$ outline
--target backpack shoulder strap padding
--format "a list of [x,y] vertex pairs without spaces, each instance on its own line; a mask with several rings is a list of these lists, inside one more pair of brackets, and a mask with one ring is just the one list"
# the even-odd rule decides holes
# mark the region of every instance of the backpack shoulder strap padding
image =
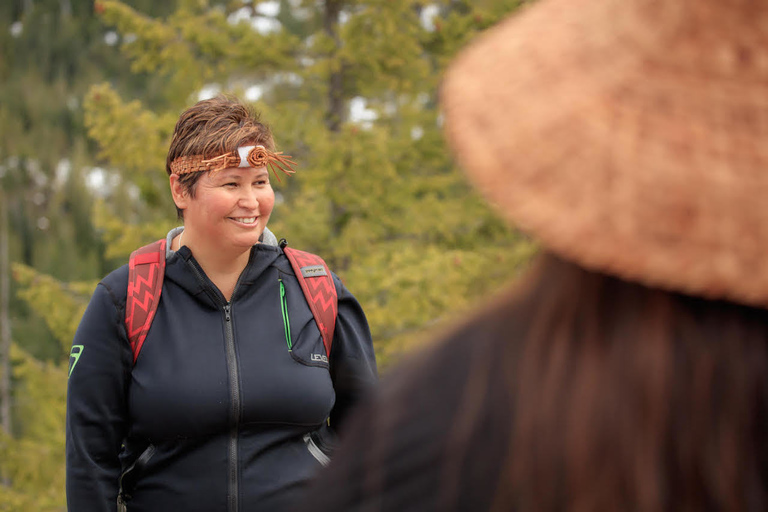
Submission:
[[129,276],[126,300],[125,323],[133,355],[133,360],[135,364],[150,327],[159,303],[164,275],[166,258],[166,239],[162,239],[135,250],[131,255],[129,261]]
[[306,298],[322,336],[327,356],[330,357],[338,307],[338,299],[336,289],[331,272],[323,259],[316,255],[284,246],[283,251],[289,260]]

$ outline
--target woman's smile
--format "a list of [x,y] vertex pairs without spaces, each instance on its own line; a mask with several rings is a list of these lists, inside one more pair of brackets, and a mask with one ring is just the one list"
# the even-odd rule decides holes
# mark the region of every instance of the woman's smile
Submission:
[[232,220],[239,224],[245,225],[248,226],[254,226],[256,225],[259,218],[260,217],[254,216],[252,217],[230,217],[230,220]]

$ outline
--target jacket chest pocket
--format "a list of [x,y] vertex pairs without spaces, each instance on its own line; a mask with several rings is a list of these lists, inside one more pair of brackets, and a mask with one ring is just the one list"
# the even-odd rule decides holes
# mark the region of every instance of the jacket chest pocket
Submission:
[[285,344],[286,348],[293,359],[305,365],[328,368],[329,363],[321,333],[305,296],[294,277],[286,274],[281,274],[278,279],[279,283],[279,297]]

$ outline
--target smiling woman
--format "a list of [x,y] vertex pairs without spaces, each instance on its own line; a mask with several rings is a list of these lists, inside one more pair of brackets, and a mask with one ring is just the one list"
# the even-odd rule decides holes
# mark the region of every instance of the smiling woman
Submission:
[[[267,226],[276,199],[269,176],[292,175],[295,162],[275,149],[272,134],[253,111],[235,99],[220,97],[199,102],[181,114],[171,142],[166,164],[171,194],[184,225],[167,233],[164,276],[156,311],[139,353],[133,349],[125,328],[129,265],[116,270],[99,283],[72,343],[78,365],[70,371],[67,412],[67,495],[69,510],[128,510],[135,511],[286,510],[317,469],[327,462],[335,431],[376,380],[376,368],[367,320],[358,302],[324,264],[303,266],[299,275]],[[338,297],[335,324],[327,325],[304,296],[307,278],[323,279]]]

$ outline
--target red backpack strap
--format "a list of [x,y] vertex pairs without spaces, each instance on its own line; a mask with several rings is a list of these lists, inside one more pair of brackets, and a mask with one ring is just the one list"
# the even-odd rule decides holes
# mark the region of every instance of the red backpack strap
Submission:
[[283,250],[289,260],[306,298],[322,336],[326,351],[326,355],[330,357],[338,306],[338,299],[336,290],[330,270],[322,258],[310,253],[290,248],[286,246]]
[[129,275],[126,302],[126,310],[125,323],[133,355],[133,360],[135,364],[144,342],[158,306],[162,289],[166,258],[166,240],[162,239],[135,250],[131,255],[129,261]]

